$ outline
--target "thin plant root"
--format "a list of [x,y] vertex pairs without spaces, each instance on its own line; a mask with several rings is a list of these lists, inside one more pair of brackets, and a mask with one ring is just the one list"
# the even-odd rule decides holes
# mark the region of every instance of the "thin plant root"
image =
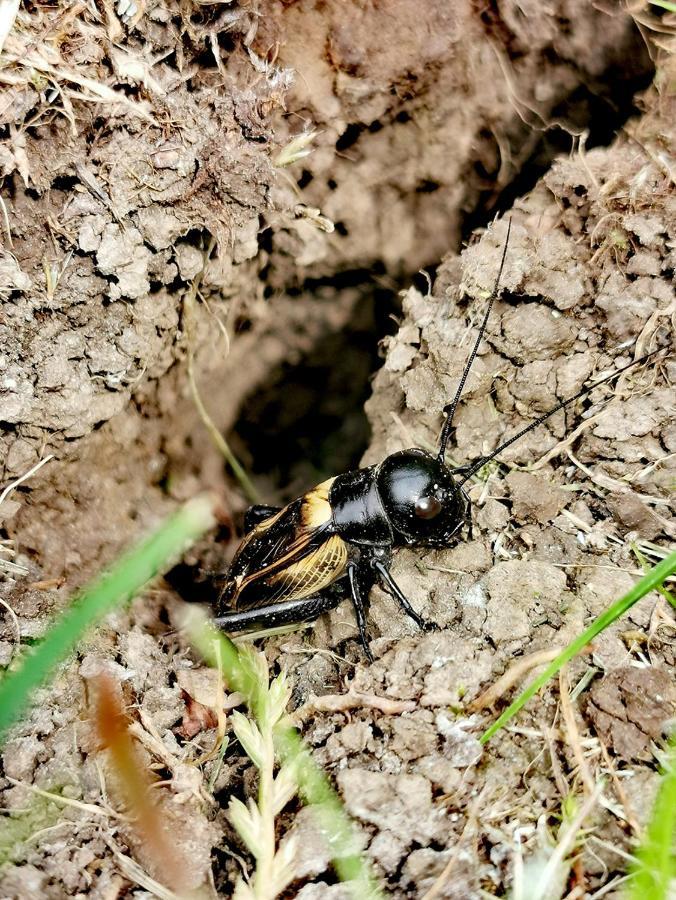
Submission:
[[386,715],[399,715],[404,712],[414,711],[417,705],[415,701],[408,700],[402,701],[388,698],[369,693],[361,693],[351,688],[344,694],[328,694],[317,697],[313,696],[301,707],[294,714],[294,718],[301,723],[315,712],[342,712],[357,708],[365,708],[377,710]]
[[551,661],[561,652],[561,647],[549,650],[539,651],[522,658],[513,665],[490,687],[470,704],[468,708],[470,712],[477,712],[494,706],[502,697],[508,691],[529,671]]

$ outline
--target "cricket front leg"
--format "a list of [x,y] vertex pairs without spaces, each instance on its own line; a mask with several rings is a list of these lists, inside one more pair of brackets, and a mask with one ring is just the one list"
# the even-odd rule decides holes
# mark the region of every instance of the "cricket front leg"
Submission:
[[366,611],[364,597],[368,595],[368,591],[363,591],[365,580],[368,585],[367,576],[368,572],[364,570],[364,564],[362,559],[358,562],[352,561],[348,563],[347,572],[360,638],[369,663],[374,661],[368,642],[368,637],[366,629]]
[[425,619],[415,610],[392,576],[389,570],[389,555],[386,556],[382,553],[374,553],[370,559],[370,565],[379,577],[384,589],[397,601],[404,611],[418,626],[421,630],[426,631],[438,630],[438,625],[432,621]]

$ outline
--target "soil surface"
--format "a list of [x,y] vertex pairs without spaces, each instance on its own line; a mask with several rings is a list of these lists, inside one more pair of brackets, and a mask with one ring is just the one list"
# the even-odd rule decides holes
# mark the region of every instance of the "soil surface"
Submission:
[[[367,465],[402,447],[433,448],[496,278],[510,217],[511,235],[499,296],[457,412],[449,455],[458,466],[488,452],[562,399],[639,355],[674,343],[676,234],[673,62],[662,54],[670,23],[573,0],[515,4],[310,2],[198,4],[170,0],[122,15],[122,7],[26,4],[1,50],[0,475],[3,484],[29,476],[0,502],[0,667],[37,638],[76,589],[184,499],[207,487],[219,491],[226,512],[219,531],[193,550],[178,569],[89,637],[13,732],[0,757],[0,898],[141,897],[153,895],[156,862],[123,815],[118,786],[91,724],[91,679],[110,675],[134,718],[139,748],[162,784],[157,791],[189,889],[226,897],[251,860],[224,813],[229,796],[249,796],[257,789],[251,765],[232,736],[224,760],[195,765],[215,745],[215,722],[198,714],[211,677],[172,628],[178,604],[210,594],[204,570],[226,566],[245,502],[195,410],[188,364],[216,426],[231,437],[269,502],[280,502],[360,459]],[[582,802],[604,780],[586,824],[591,833],[558,895],[613,897],[650,808],[665,723],[676,714],[673,610],[655,594],[637,604],[485,747],[477,738],[546,652],[564,645],[635,582],[642,563],[659,559],[674,540],[674,359],[665,352],[601,388],[517,442],[469,484],[475,534],[445,551],[396,553],[392,573],[415,607],[441,627],[424,635],[376,588],[368,619],[374,663],[366,665],[348,602],[309,628],[263,642],[270,664],[291,674],[295,715],[316,755],[339,789],[389,897],[503,897],[513,885],[515,860],[545,858],[570,791]],[[280,833],[299,837],[291,897],[343,898],[310,812],[296,807],[280,821]],[[517,661],[527,670],[491,697],[483,694]]]

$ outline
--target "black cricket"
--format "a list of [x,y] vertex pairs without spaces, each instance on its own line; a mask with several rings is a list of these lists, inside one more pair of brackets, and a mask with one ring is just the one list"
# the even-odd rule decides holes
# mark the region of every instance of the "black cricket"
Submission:
[[418,614],[392,577],[389,568],[392,551],[400,547],[448,547],[458,540],[465,525],[471,538],[471,504],[464,487],[469,478],[502,451],[563,408],[581,398],[597,387],[658,352],[637,359],[553,407],[490,453],[458,468],[449,468],[444,461],[456,409],[498,293],[509,241],[510,222],[497,276],[479,332],[453,399],[443,410],[446,415],[436,456],[420,449],[407,449],[390,455],[379,464],[338,475],[317,486],[284,507],[252,506],[245,515],[245,535],[233,560],[218,603],[216,625],[229,632],[311,621],[351,596],[361,639],[368,659],[373,659],[367,642],[366,609],[369,592],[377,580],[422,630],[436,628]]

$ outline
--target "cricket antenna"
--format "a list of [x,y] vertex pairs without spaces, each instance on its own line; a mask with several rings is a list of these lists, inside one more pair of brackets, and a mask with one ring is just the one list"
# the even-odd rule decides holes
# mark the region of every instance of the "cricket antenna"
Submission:
[[466,467],[463,466],[463,478],[459,485],[461,486],[473,475],[485,465],[496,457],[504,450],[531,431],[538,427],[553,415],[577,400],[587,395],[597,387],[615,378],[631,368],[645,362],[665,348],[658,348],[618,369],[610,374],[596,381],[591,385],[559,403],[550,410],[522,429],[502,444],[490,454],[480,457]]
[[452,402],[446,405],[442,411],[447,415],[441,432],[439,445],[438,460],[443,463],[456,409],[485,331],[492,307],[498,295],[499,287],[505,262],[511,230],[511,217],[508,221],[507,233],[498,272],[488,304],[475,344],[466,364]]

